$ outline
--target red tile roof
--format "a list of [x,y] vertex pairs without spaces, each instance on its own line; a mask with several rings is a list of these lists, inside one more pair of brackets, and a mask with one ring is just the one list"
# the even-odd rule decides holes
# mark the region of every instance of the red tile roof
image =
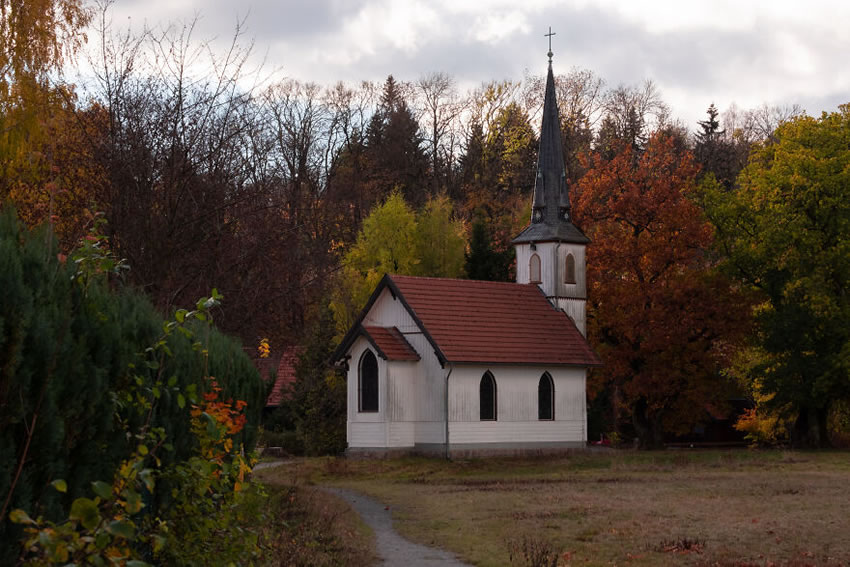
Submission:
[[285,399],[289,399],[296,379],[295,372],[295,366],[299,360],[299,356],[303,350],[303,347],[297,346],[290,346],[284,350],[279,363],[275,382],[266,402],[266,407],[277,407]]
[[400,361],[419,361],[420,357],[396,327],[386,327],[364,326],[363,329],[371,338],[374,345],[387,360]]
[[458,363],[512,363],[596,366],[602,363],[569,317],[552,306],[536,285],[468,280],[401,276],[387,277],[387,284],[395,288],[447,361]]

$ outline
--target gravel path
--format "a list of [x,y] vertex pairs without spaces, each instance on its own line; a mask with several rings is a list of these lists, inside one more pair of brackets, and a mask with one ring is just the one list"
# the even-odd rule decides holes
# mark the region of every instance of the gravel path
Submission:
[[456,567],[470,567],[466,564],[461,562],[452,554],[446,551],[413,543],[401,537],[392,527],[392,514],[383,504],[363,495],[349,490],[334,488],[322,488],[325,490],[347,501],[358,513],[366,524],[372,528],[375,534],[377,551],[381,561],[378,565],[412,567],[429,567],[433,566]]

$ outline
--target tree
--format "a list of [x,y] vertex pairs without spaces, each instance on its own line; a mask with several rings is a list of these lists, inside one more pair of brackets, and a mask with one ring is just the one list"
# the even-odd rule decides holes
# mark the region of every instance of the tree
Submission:
[[430,153],[432,186],[431,195],[436,195],[442,190],[448,190],[449,178],[455,169],[453,161],[456,153],[457,138],[456,134],[457,124],[465,106],[458,98],[454,79],[445,73],[435,72],[419,79],[416,84],[424,106],[424,116],[428,134],[428,153]]
[[418,216],[415,238],[415,252],[420,261],[414,270],[421,275],[450,278],[459,277],[464,271],[464,263],[465,243],[462,224],[454,219],[452,202],[444,195],[438,195],[427,202]]
[[53,173],[50,152],[43,152],[45,145],[51,143],[50,132],[55,123],[50,117],[56,112],[65,113],[69,107],[73,107],[73,88],[55,85],[57,78],[61,78],[63,63],[74,55],[86,37],[84,31],[91,18],[91,13],[85,6],[84,0],[0,0],[0,200],[5,200],[22,175],[24,183],[42,189],[52,182]]
[[510,251],[498,252],[494,251],[492,247],[488,229],[488,224],[484,217],[479,214],[472,225],[469,247],[469,251],[465,257],[465,264],[466,276],[471,279],[490,281],[510,281],[510,266],[513,256]]
[[[6,207],[0,216],[0,280],[4,293],[0,299],[0,448],[0,564],[15,564],[20,529],[12,524],[7,512],[17,507],[54,521],[66,518],[74,498],[91,495],[92,481],[111,480],[116,469],[145,438],[136,434],[149,427],[164,429],[158,443],[173,448],[158,457],[166,465],[186,459],[197,450],[186,400],[191,392],[203,393],[209,385],[205,377],[215,375],[226,396],[246,401],[248,425],[232,442],[252,448],[261,411],[263,387],[256,370],[237,342],[207,327],[202,328],[203,354],[195,343],[189,325],[178,332],[159,315],[145,296],[108,280],[116,265],[100,232],[93,231],[67,259],[57,252],[56,242],[44,229],[29,231],[15,218],[14,208]],[[151,520],[170,505],[172,484],[159,477],[156,484],[163,489],[145,499]],[[66,489],[59,493],[50,483],[62,478]],[[151,407],[142,407],[141,399],[151,399]],[[183,310],[179,322],[190,319]]]
[[399,85],[390,74],[385,82],[379,107],[370,121],[366,138],[371,181],[376,186],[375,191],[380,199],[398,188],[408,201],[416,206],[424,204],[426,197],[426,173],[428,169],[428,161],[422,148],[419,126],[405,99],[406,85]]
[[438,197],[428,202],[418,216],[408,205],[399,192],[394,192],[366,218],[355,243],[346,253],[331,303],[339,333],[344,333],[349,329],[384,274],[392,274],[437,277],[457,277],[463,273],[464,246],[459,223],[451,220],[451,202],[445,197]]
[[416,272],[416,216],[397,190],[389,196],[385,202],[375,207],[365,220],[355,243],[345,254],[331,303],[339,334],[345,333],[351,326],[373,290],[385,273],[412,275]]
[[636,158],[633,147],[625,146],[608,162],[598,156],[578,186],[574,215],[594,243],[588,249],[589,334],[605,365],[593,375],[590,388],[596,392],[606,389],[618,391],[618,403],[630,413],[633,425],[643,447],[660,447],[665,432],[683,434],[705,418],[708,406],[724,402],[725,387],[717,372],[730,345],[734,345],[742,331],[741,300],[730,288],[729,281],[712,271],[703,252],[712,244],[712,228],[687,196],[694,191],[697,168],[690,154],[677,152],[671,138],[657,135],[650,138],[646,149]]
[[327,302],[322,302],[318,315],[308,333],[308,337],[295,368],[296,376],[292,398],[288,403],[294,417],[297,435],[308,455],[339,454],[346,448],[346,385],[344,377],[330,365],[329,361],[336,346],[334,316]]
[[695,133],[694,153],[696,161],[701,165],[703,174],[711,173],[725,188],[730,189],[734,183],[741,166],[738,165],[734,140],[731,136],[726,136],[726,130],[721,128],[718,119],[719,112],[713,103],[707,109],[707,120],[697,122],[701,129]]
[[753,376],[764,393],[775,394],[769,403],[774,407],[786,407],[793,417],[792,442],[797,446],[819,447],[828,445],[827,419],[835,402],[850,398],[850,301],[847,291],[850,280],[850,152],[847,141],[850,136],[850,105],[844,104],[835,112],[817,118],[799,117],[780,125],[772,136],[775,141],[767,141],[757,146],[739,178],[740,188],[732,192],[708,191],[707,208],[717,226],[723,250],[728,256],[728,267],[744,282],[761,292],[764,302],[757,310],[758,343],[768,354],[767,361],[755,367]]

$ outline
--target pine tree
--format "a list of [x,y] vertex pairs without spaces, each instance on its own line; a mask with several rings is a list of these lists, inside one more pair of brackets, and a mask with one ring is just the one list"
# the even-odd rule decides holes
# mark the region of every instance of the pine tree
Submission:
[[487,223],[483,216],[478,216],[472,226],[472,232],[469,245],[469,251],[466,255],[466,274],[469,279],[492,281],[510,281],[510,263],[512,255],[497,252],[492,249]]
[[321,306],[296,367],[296,380],[292,399],[289,403],[295,417],[296,431],[308,455],[337,454],[346,448],[346,382],[337,370],[329,366],[329,361],[337,343],[334,338],[336,331],[334,316],[326,300]]

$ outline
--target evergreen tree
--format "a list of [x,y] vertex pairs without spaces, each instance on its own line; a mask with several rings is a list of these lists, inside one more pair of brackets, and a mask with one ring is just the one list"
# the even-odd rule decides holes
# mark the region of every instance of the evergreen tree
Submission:
[[391,74],[385,82],[380,104],[369,124],[367,132],[367,153],[370,169],[370,180],[373,186],[373,192],[377,198],[383,198],[396,188],[400,189],[406,200],[415,206],[421,206],[426,201],[426,173],[428,169],[428,161],[422,146],[422,139],[418,124],[402,94],[400,88]]
[[321,306],[318,316],[310,332],[296,367],[296,378],[292,400],[289,403],[295,419],[297,434],[308,455],[339,454],[346,448],[346,382],[341,373],[329,365],[329,361],[337,344],[334,338],[336,331],[334,316],[326,300]]
[[[164,442],[174,449],[160,454],[165,464],[187,458],[193,451],[189,412],[172,389],[162,388],[154,412],[144,417],[129,409],[133,401],[120,397],[137,375],[148,389],[159,377],[173,377],[173,387],[185,391],[191,384],[201,393],[207,386],[205,376],[215,376],[227,397],[247,401],[249,424],[241,441],[250,451],[261,408],[263,386],[255,369],[238,344],[207,327],[197,328],[195,337],[208,345],[209,358],[205,361],[193,345],[194,340],[179,333],[169,335],[166,345],[172,354],[159,362],[141,358],[139,354],[159,340],[164,323],[147,298],[129,289],[113,290],[103,277],[96,277],[81,286],[77,263],[58,254],[56,242],[44,230],[30,231],[24,229],[10,206],[0,213],[0,362],[0,507],[0,564],[14,564],[20,527],[9,522],[7,511],[19,507],[56,521],[65,517],[74,498],[90,495],[92,481],[112,479],[115,468],[135,447],[137,440],[126,436],[125,431],[138,431],[144,421],[166,430]],[[63,494],[52,488],[52,480],[65,479],[68,491]],[[170,490],[158,490],[155,506],[164,505]],[[119,419],[129,424],[126,429],[119,426]]]
[[695,133],[694,155],[697,163],[701,164],[703,175],[711,173],[727,190],[732,187],[741,168],[738,160],[734,141],[725,136],[726,131],[720,128],[718,118],[719,112],[713,103],[707,109],[707,120],[697,122],[701,129]]
[[469,246],[469,251],[465,257],[465,264],[466,274],[469,279],[492,281],[510,281],[510,265],[513,255],[507,252],[500,253],[493,250],[486,220],[482,216],[478,216],[472,226],[472,231]]

